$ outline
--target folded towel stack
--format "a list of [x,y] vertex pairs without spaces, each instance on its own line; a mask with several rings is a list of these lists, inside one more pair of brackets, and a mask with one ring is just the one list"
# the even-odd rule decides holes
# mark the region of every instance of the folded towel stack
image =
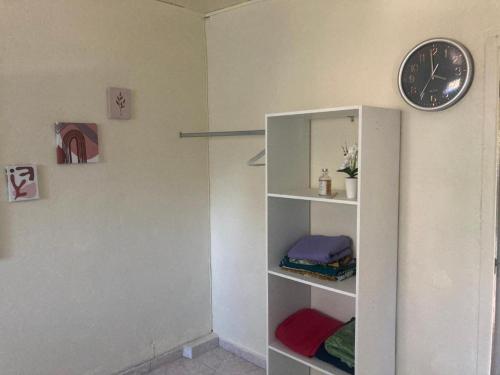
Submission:
[[337,281],[346,279],[356,274],[356,261],[353,257],[352,244],[352,240],[346,236],[335,236],[335,237],[316,235],[302,237],[289,251],[287,255],[281,261],[280,266],[284,269],[325,279]]
[[353,318],[339,329],[325,341],[324,345],[321,345],[315,355],[317,358],[329,363],[351,374],[354,374],[354,365],[355,333],[355,319]]
[[275,333],[277,338],[285,345],[295,352],[308,357],[313,357],[320,346],[323,346],[325,341],[343,325],[343,323],[328,316],[314,309],[305,308],[296,312],[283,321],[277,328]]
[[295,352],[307,357],[315,357],[336,367],[350,374],[354,374],[354,319],[345,324],[318,311],[313,309],[306,308],[298,311],[287,318],[278,326],[275,333],[278,340]]

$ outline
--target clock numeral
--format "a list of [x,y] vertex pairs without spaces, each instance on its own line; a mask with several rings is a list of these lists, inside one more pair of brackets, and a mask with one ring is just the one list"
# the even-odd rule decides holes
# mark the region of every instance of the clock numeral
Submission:
[[410,89],[410,94],[413,95],[417,95],[418,92],[416,87],[415,86],[411,86]]
[[444,57],[447,58],[448,58],[448,48],[445,48],[444,51]]
[[425,53],[421,52],[419,55],[419,62],[421,63],[425,63],[425,59],[426,57]]
[[454,68],[454,72],[456,76],[461,76],[463,71],[462,67],[460,66]]
[[432,106],[435,106],[437,103],[437,97],[433,95],[430,95],[430,101]]
[[414,83],[416,79],[415,75],[411,74],[408,76],[408,80],[410,83]]
[[413,73],[417,73],[419,68],[419,65],[415,63],[413,64],[411,64],[410,67],[410,72]]
[[451,58],[452,63],[456,65],[461,65],[463,60],[463,56],[459,54],[457,55],[453,55]]
[[431,48],[431,52],[434,57],[438,52],[438,47],[435,46]]

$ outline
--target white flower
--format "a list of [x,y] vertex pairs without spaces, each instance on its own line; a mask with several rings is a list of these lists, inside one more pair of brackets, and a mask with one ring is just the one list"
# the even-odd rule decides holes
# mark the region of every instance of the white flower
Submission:
[[344,159],[339,169],[340,172],[342,170],[350,176],[357,176],[358,158],[358,144],[354,144],[349,146],[346,145],[342,147],[343,155],[344,155]]
[[347,156],[351,159],[356,157],[358,152],[357,145],[355,144],[348,148],[348,154]]

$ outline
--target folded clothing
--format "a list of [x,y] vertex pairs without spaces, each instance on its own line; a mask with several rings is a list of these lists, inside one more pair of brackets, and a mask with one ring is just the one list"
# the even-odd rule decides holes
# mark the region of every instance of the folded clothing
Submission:
[[355,336],[355,319],[353,318],[339,329],[325,341],[324,347],[329,354],[337,358],[345,364],[350,367],[354,367],[354,358]]
[[346,257],[348,257],[352,258],[353,254],[353,252],[351,248],[346,248],[334,256],[332,261],[327,263],[314,261],[313,260],[297,258],[290,257],[287,255],[292,262],[300,264],[309,265],[333,265],[338,262],[342,262]]
[[333,262],[329,263],[319,263],[307,260],[291,258],[285,255],[284,260],[286,260],[293,265],[298,266],[302,266],[311,268],[315,266],[315,269],[328,269],[334,271],[339,271],[346,268],[350,267],[355,264],[355,260],[352,256],[352,251],[349,254]]
[[316,310],[307,308],[298,311],[287,318],[278,326],[275,332],[276,337],[286,346],[295,352],[308,357],[313,357],[319,348],[325,341],[329,337],[342,327],[343,323],[324,314]]
[[352,256],[346,256],[334,262],[327,264],[314,263],[310,261],[297,259],[292,259],[286,256],[280,261],[280,267],[287,270],[303,274],[306,274],[328,280],[339,281],[355,275],[356,271],[356,259],[353,259]]
[[354,276],[355,274],[355,269],[350,270],[342,273],[337,276],[331,276],[323,275],[316,273],[304,270],[288,268],[286,267],[281,267],[287,271],[288,271],[303,275],[307,275],[320,279],[331,281],[342,281],[349,278]]
[[327,352],[324,346],[325,345],[320,345],[317,352],[316,351],[315,357],[334,366],[339,369],[348,373],[354,375],[354,367],[350,367],[348,366],[339,359],[338,358],[333,356]]
[[294,244],[288,253],[289,258],[310,260],[320,263],[331,263],[345,256],[345,252],[349,249],[352,253],[352,240],[346,236],[336,236],[310,235],[302,238]]

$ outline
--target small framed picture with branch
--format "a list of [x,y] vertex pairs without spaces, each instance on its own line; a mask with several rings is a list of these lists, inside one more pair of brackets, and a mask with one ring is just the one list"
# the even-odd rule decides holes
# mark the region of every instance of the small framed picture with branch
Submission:
[[131,89],[111,87],[107,89],[108,118],[111,119],[127,120],[131,118]]

